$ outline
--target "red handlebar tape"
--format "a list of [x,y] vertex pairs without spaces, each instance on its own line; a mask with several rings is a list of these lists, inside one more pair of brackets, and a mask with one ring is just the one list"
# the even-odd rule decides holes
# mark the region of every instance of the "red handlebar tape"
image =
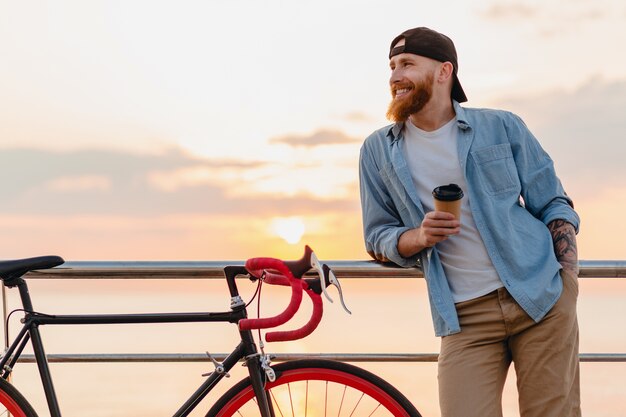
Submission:
[[291,298],[288,306],[283,312],[273,317],[256,319],[241,319],[238,324],[240,330],[264,329],[276,327],[285,323],[293,317],[299,308],[302,298],[302,294],[303,288],[301,280],[295,278],[287,266],[280,260],[273,258],[252,258],[247,261],[245,265],[246,269],[252,274],[256,276],[256,274],[265,269],[270,269],[275,270],[280,274],[287,278],[288,282],[292,289]]
[[313,303],[312,315],[307,323],[299,329],[284,331],[268,332],[265,338],[267,342],[298,340],[307,336],[315,330],[321,321],[323,314],[323,302],[321,296],[310,289],[306,281],[294,277],[290,269],[280,260],[272,258],[253,258],[246,262],[246,269],[253,275],[260,279],[263,274],[264,282],[271,285],[291,286],[292,292],[290,303],[283,313],[273,317],[257,319],[243,319],[239,321],[239,330],[263,329],[277,327],[285,323],[293,317],[299,308],[302,297],[302,290],[306,291]]
[[268,332],[265,337],[267,342],[272,342],[296,340],[304,338],[313,332],[317,327],[321,321],[323,314],[323,302],[320,294],[318,294],[307,288],[306,292],[310,297],[313,303],[313,311],[310,319],[305,325],[298,329],[287,331]]

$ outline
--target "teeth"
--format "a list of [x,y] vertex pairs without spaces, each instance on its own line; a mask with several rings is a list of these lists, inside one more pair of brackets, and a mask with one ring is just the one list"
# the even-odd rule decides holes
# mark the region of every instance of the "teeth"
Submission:
[[407,92],[410,90],[407,88],[404,88],[396,90],[396,94],[402,94]]

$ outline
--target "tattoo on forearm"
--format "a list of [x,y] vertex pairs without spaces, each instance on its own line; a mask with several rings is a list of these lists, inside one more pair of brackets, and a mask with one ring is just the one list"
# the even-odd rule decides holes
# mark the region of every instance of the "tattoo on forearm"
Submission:
[[578,256],[575,229],[573,225],[563,220],[553,220],[548,226],[553,240],[554,248],[557,259],[562,265],[565,268],[578,274]]

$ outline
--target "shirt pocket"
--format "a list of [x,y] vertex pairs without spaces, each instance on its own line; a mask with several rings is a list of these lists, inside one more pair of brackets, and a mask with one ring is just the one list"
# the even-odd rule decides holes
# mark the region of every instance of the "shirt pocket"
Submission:
[[486,187],[486,191],[491,195],[495,195],[514,190],[519,190],[520,184],[515,163],[510,144],[504,143],[472,151],[471,155],[476,164],[477,170],[482,182]]

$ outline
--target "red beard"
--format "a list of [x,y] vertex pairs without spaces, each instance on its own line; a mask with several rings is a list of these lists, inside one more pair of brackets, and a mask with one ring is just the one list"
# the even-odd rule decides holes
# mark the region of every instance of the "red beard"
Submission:
[[[387,118],[392,121],[397,122],[405,122],[411,115],[419,112],[428,102],[432,96],[432,87],[434,77],[431,73],[418,83],[404,83],[391,86],[393,100],[389,105],[387,112]],[[406,96],[400,98],[396,98],[396,91],[403,88],[411,88]]]

